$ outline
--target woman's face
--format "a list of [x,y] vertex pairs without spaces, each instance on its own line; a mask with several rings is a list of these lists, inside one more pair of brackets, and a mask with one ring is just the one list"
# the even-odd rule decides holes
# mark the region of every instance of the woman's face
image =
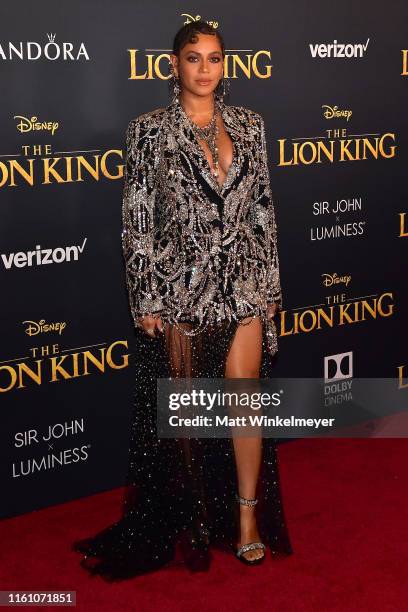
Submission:
[[180,79],[180,85],[182,90],[184,89],[198,96],[207,96],[214,91],[223,75],[223,58],[220,44],[216,36],[199,33],[197,43],[187,43],[180,52],[180,58],[175,55],[171,54],[170,59],[173,65],[174,72]]

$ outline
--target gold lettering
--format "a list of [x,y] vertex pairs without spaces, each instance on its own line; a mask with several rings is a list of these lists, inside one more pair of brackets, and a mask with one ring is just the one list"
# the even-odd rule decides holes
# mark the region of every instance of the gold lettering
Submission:
[[61,175],[57,173],[54,167],[62,158],[61,157],[57,158],[53,158],[53,160],[50,158],[43,158],[44,166],[44,179],[43,184],[51,184],[50,175],[51,175],[55,178],[58,183],[62,183],[65,182]]
[[[25,375],[39,386],[44,383],[44,371],[49,377],[45,382],[58,382],[92,374],[87,364],[91,363],[96,366],[96,370],[105,375],[106,370],[105,364],[114,370],[119,370],[128,366],[130,353],[117,353],[117,347],[122,346],[128,348],[127,340],[119,340],[106,347],[98,348],[99,356],[93,354],[91,350],[68,353],[63,356],[50,356],[49,346],[37,347],[29,349],[34,358],[36,353],[41,353],[46,359],[35,359],[36,369],[29,363],[21,362],[14,365],[0,365],[0,379],[3,384],[0,388],[0,392],[7,392],[13,389],[21,389],[25,387],[23,383]],[[58,345],[53,345],[53,353],[57,352]],[[116,348],[116,359],[113,355]]]
[[0,387],[0,392],[5,392],[9,391],[14,387],[17,380],[17,374],[14,368],[6,365],[7,366],[0,366],[0,373],[5,372],[7,372],[10,376],[10,383],[8,386],[4,387]]
[[128,358],[131,354],[122,354],[122,361],[119,365],[115,363],[112,358],[112,352],[113,348],[117,345],[122,345],[128,347],[127,341],[116,341],[109,346],[107,350],[106,359],[109,366],[114,369],[122,369],[128,366]]
[[37,368],[37,373],[34,372],[27,364],[23,362],[19,364],[18,370],[19,376],[19,383],[18,388],[23,388],[24,386],[22,380],[22,373],[24,372],[35,382],[39,385],[43,384],[42,383],[41,376],[41,368],[40,363],[41,365],[42,360],[36,360]]
[[[278,139],[279,147],[279,166],[299,165],[300,164],[309,165],[315,163],[322,163],[322,160],[326,160],[332,163],[338,159],[338,161],[358,161],[367,159],[367,155],[369,152],[371,157],[377,160],[379,156],[385,158],[390,158],[395,156],[396,145],[387,147],[385,145],[388,139],[395,141],[395,134],[387,133],[370,140],[369,138],[342,138],[326,140],[306,140],[300,143],[296,141],[291,142],[286,145],[287,139]],[[327,132],[335,136],[338,130],[327,130]],[[286,150],[292,147],[292,158]]]
[[112,154],[118,156],[122,161],[123,155],[121,150],[109,150],[104,153],[101,158],[100,163],[100,167],[102,175],[107,178],[113,180],[117,179],[122,178],[123,174],[124,164],[117,164],[115,167],[117,171],[113,174],[108,170],[106,162]]
[[408,237],[408,228],[405,228],[405,218],[406,214],[404,211],[403,213],[399,213],[400,219],[400,232],[399,237]]
[[408,50],[404,49],[406,50],[401,50],[402,54],[402,70],[401,75],[403,76],[407,76],[408,74]]
[[252,60],[252,69],[254,74],[257,78],[264,79],[271,77],[272,68],[272,64],[265,64],[264,68],[267,70],[263,73],[258,69],[258,58],[262,56],[266,56],[270,61],[271,55],[270,51],[262,50],[256,52]]
[[57,363],[57,357],[50,357],[52,371],[52,375],[50,381],[50,382],[54,382],[58,381],[57,376],[57,372],[61,373],[64,379],[68,379],[73,377],[65,370],[65,369],[61,367],[61,365],[68,357],[68,355],[63,355],[65,356],[60,357]]
[[28,173],[17,160],[8,160],[9,168],[7,168],[6,164],[0,161],[0,187],[2,187],[7,183],[10,178],[9,186],[16,186],[15,179],[15,170],[30,186],[34,186],[34,167],[33,165],[34,159],[29,159],[25,160],[29,163],[30,170]]
[[408,388],[408,379],[406,383],[403,383],[403,378],[404,374],[403,374],[405,366],[398,366],[398,375],[399,383],[398,387],[399,389],[403,389]]
[[315,309],[308,308],[303,311],[295,311],[292,316],[292,322],[289,321],[290,313],[283,311],[280,312],[280,337],[299,334],[300,332],[309,333],[317,329],[321,329],[323,324],[331,328],[337,325],[351,324],[366,321],[368,313],[375,320],[378,315],[382,317],[387,317],[393,314],[394,307],[392,302],[393,298],[392,292],[385,292],[377,298],[374,298],[371,303],[367,300],[357,300],[346,304],[341,302],[328,306],[320,306]]
[[99,180],[99,168],[98,164],[99,160],[99,155],[94,155],[95,164],[93,168],[90,163],[81,155],[77,159],[77,172],[78,174],[77,181],[83,181],[81,168],[84,167],[88,172],[95,180]]
[[89,375],[88,368],[88,361],[92,362],[101,372],[105,372],[105,349],[99,349],[101,356],[101,360],[98,360],[96,356],[93,355],[90,351],[86,351],[83,353],[84,359],[84,375]]
[[130,54],[130,65],[131,69],[130,72],[131,76],[129,78],[130,80],[145,79],[147,74],[145,71],[145,73],[141,75],[137,75],[136,58],[136,54],[138,50],[139,49],[128,49],[128,50]]

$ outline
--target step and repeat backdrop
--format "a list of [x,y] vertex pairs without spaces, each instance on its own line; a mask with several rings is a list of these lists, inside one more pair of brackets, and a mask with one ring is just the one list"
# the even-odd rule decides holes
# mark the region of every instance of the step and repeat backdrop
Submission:
[[341,378],[350,390],[354,377],[395,377],[401,393],[408,393],[407,303],[408,195],[407,167],[408,5],[402,1],[384,2],[370,0],[332,4],[322,0],[228,2],[224,1],[174,2],[133,0],[31,3],[18,0],[1,4],[0,65],[2,83],[0,165],[1,224],[0,229],[0,364],[2,517],[9,517],[124,484],[135,372],[132,359],[136,341],[128,307],[120,238],[125,129],[132,118],[170,102],[168,61],[174,35],[185,22],[202,18],[220,30],[226,42],[225,76],[230,82],[229,104],[250,107],[265,117],[272,190],[275,202],[284,308],[278,321],[280,350],[276,363],[277,376]]

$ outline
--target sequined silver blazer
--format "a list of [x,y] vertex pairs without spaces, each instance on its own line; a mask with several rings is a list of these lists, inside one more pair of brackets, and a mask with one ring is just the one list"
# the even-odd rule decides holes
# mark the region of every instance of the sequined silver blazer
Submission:
[[177,98],[166,107],[147,112],[130,121],[126,131],[126,156],[124,170],[122,245],[126,269],[126,280],[132,316],[136,326],[140,326],[139,318],[146,314],[160,315],[164,323],[195,322],[194,333],[198,333],[209,324],[226,318],[240,321],[246,317],[259,315],[268,326],[269,349],[273,354],[277,349],[275,324],[266,317],[267,304],[275,302],[282,308],[275,216],[269,176],[264,120],[261,115],[245,107],[220,104],[224,125],[233,142],[233,160],[221,188],[212,174],[208,161],[191,127],[190,121]]

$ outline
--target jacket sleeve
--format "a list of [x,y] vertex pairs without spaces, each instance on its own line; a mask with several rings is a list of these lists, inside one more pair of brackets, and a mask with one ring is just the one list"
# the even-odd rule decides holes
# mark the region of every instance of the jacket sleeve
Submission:
[[257,173],[255,207],[255,216],[257,227],[257,235],[261,238],[261,242],[264,252],[264,258],[266,262],[267,294],[267,303],[277,303],[278,309],[282,309],[282,293],[280,281],[279,260],[277,238],[277,230],[273,200],[270,182],[264,118],[258,114],[259,125],[258,135],[259,155],[259,164]]
[[122,202],[122,247],[125,264],[125,274],[131,312],[135,326],[139,326],[138,318],[147,315],[156,315],[164,308],[158,290],[155,269],[154,228],[154,211],[155,197],[154,180],[157,157],[155,155],[154,145],[155,139],[151,129],[138,117],[130,122],[126,131],[126,152],[124,170],[124,182]]

